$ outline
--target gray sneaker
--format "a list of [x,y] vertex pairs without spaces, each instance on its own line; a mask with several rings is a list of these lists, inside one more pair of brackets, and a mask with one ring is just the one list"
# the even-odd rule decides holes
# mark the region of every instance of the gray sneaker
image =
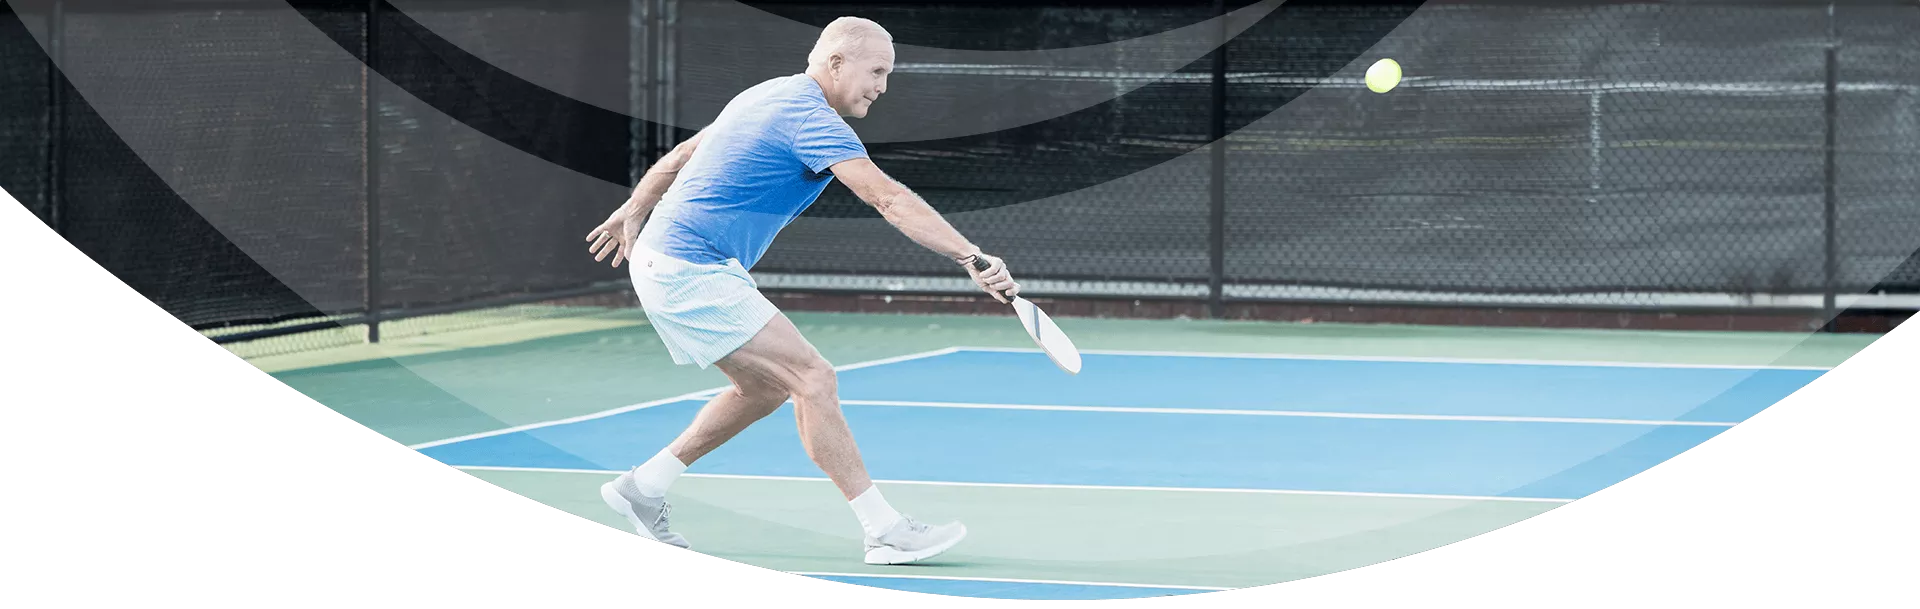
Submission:
[[865,563],[875,565],[891,565],[906,564],[931,558],[945,552],[959,543],[967,534],[966,526],[957,522],[935,526],[926,525],[908,517],[903,517],[892,529],[878,538],[865,537]]
[[662,542],[682,548],[691,548],[684,537],[669,530],[670,503],[663,498],[650,498],[641,494],[631,481],[631,471],[600,487],[602,498],[609,507],[626,518],[639,535],[648,539]]

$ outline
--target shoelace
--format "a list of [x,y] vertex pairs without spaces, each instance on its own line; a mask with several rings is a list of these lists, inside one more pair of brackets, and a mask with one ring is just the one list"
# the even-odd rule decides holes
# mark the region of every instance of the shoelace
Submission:
[[672,508],[670,503],[663,502],[660,510],[660,514],[656,521],[657,526],[660,530],[665,531],[669,529],[669,518]]

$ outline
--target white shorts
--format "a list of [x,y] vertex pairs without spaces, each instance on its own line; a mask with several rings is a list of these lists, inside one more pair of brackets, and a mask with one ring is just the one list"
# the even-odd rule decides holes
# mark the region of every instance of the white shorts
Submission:
[[682,365],[693,363],[704,369],[738,349],[754,336],[780,311],[761,294],[752,278],[735,259],[722,264],[697,264],[685,261],[636,245],[629,271],[637,295],[647,317],[676,363]]

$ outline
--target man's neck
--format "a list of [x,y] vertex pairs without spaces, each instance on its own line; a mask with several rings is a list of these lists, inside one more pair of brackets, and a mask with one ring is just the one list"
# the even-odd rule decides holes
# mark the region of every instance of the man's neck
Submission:
[[824,98],[826,96],[829,107],[837,113],[841,112],[839,108],[833,106],[831,95],[828,94],[830,80],[818,72],[811,68],[804,73],[811,78],[822,92]]

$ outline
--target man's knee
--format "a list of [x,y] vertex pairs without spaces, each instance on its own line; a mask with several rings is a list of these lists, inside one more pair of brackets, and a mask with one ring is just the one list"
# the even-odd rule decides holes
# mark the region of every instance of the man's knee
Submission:
[[764,410],[761,416],[772,413],[786,400],[790,393],[777,370],[748,358],[735,358],[722,362],[720,367],[732,383],[727,390],[732,396],[747,404],[761,406]]
[[790,396],[786,390],[776,383],[762,381],[736,382],[730,389],[734,394],[749,403],[765,405],[768,413],[772,412]]
[[823,359],[815,358],[800,366],[795,372],[792,393],[796,398],[814,400],[832,399],[837,393],[837,372]]

